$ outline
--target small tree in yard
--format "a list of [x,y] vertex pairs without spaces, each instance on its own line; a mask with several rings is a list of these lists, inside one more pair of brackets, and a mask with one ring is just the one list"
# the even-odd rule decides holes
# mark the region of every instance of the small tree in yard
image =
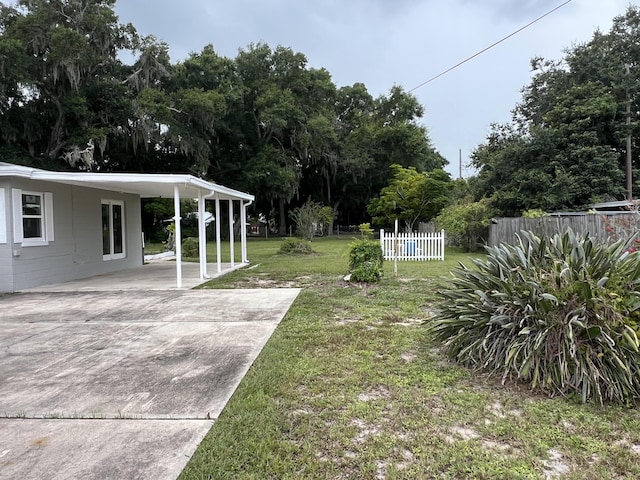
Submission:
[[374,223],[378,225],[392,225],[396,218],[403,223],[405,231],[412,232],[417,222],[428,221],[435,217],[449,201],[449,193],[453,184],[448,173],[439,169],[428,172],[419,172],[414,168],[405,168],[399,165],[392,165],[393,176],[388,185],[382,189],[378,198],[374,198],[368,205],[368,212],[372,215]]
[[370,223],[363,223],[359,225],[359,230],[361,234],[363,240],[368,239],[373,237],[374,231],[371,227]]
[[489,199],[483,199],[477,202],[466,201],[462,203],[451,205],[443,209],[441,213],[436,220],[437,225],[446,231],[449,236],[457,238],[459,242],[466,251],[476,251],[479,241],[489,225],[495,210],[491,207]]
[[296,225],[296,231],[298,235],[312,242],[312,240],[316,233],[318,226],[322,224],[330,224],[334,214],[331,208],[309,200],[301,206],[294,209],[290,212],[290,216]]

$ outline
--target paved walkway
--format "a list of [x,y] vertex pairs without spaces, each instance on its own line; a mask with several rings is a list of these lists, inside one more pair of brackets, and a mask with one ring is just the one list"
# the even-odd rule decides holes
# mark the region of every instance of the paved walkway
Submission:
[[108,281],[95,278],[90,289],[88,280],[80,287],[44,287],[39,291],[0,296],[0,479],[173,479],[177,477],[298,294],[298,289],[226,290],[168,290],[140,289],[144,284],[154,285],[154,278],[134,278],[129,274],[129,281],[138,281],[138,289],[110,290]]

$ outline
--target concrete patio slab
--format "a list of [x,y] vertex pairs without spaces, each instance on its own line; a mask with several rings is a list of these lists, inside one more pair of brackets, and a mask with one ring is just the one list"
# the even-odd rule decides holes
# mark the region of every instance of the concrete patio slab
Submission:
[[[24,292],[75,292],[82,291],[163,290],[176,289],[176,265],[174,260],[155,260],[135,268],[122,270],[66,282],[44,285],[24,290]],[[229,263],[222,263],[220,273],[217,269],[217,264],[207,264],[207,273],[210,278],[200,279],[199,263],[182,262],[182,289],[191,289],[213,279],[230,272],[247,266],[247,264],[237,263],[233,265]]]
[[0,307],[11,313],[5,320],[34,323],[43,322],[90,322],[94,321],[107,322],[143,322],[147,321],[154,322],[224,322],[265,321],[284,316],[290,305],[287,301],[299,289],[220,289],[218,290],[114,291],[72,292],[45,292],[19,293],[0,297]]
[[170,480],[177,478],[202,439],[213,424],[212,420],[189,421],[174,421],[150,420],[140,421],[108,420],[48,420],[6,419],[0,421],[0,479],[37,479],[60,480],[78,479],[89,480],[122,479],[147,479]]
[[296,288],[259,290],[205,290],[57,292],[25,293],[0,296],[0,418],[0,462],[0,478],[175,478],[224,406],[299,292]]

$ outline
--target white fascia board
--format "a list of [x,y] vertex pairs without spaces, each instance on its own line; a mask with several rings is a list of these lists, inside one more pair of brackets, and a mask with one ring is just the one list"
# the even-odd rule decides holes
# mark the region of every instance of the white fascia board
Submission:
[[31,178],[39,180],[63,182],[66,181],[81,182],[89,184],[108,183],[143,183],[147,182],[163,184],[171,184],[188,183],[190,175],[173,175],[151,174],[113,173],[66,172],[52,172],[40,170],[34,173]]
[[251,201],[255,200],[255,196],[247,193],[238,191],[230,188],[221,186],[216,184],[212,184],[214,185],[213,191],[217,193],[222,197],[219,198],[225,199],[242,200]]
[[202,190],[208,190],[211,194],[216,193],[227,198],[225,199],[242,200],[254,200],[255,198],[253,195],[243,192],[211,182],[194,177],[190,177],[189,183]]
[[166,191],[155,190],[153,186],[177,186],[184,198],[196,198],[199,191],[204,191],[206,195],[216,193],[226,199],[254,201],[255,197],[250,194],[219,185],[190,175],[180,174],[154,174],[120,173],[68,172],[56,172],[27,167],[0,162],[0,176],[6,176],[26,178],[37,180],[71,184],[117,191],[126,185],[128,193],[138,194],[145,197],[158,196],[168,196]]
[[35,169],[30,167],[26,167],[18,165],[0,162],[0,176],[30,178],[33,173]]
[[[242,192],[194,177],[190,175],[170,174],[146,174],[112,173],[58,172],[37,171],[31,178],[41,180],[64,182],[80,182],[95,186],[101,184],[131,184],[135,185],[144,184],[159,184],[198,189],[212,193],[217,193],[226,197],[241,200],[254,200],[254,196],[246,193]],[[189,197],[189,192],[185,194]]]

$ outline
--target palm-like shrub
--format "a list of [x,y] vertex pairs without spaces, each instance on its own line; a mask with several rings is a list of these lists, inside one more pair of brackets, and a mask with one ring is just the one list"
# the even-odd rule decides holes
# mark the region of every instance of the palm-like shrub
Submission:
[[627,405],[634,404],[640,397],[640,358],[638,336],[640,325],[640,253],[630,253],[630,242],[620,241],[611,245],[599,245],[590,237],[580,238],[570,231],[546,239],[524,232],[516,246],[501,245],[487,250],[487,260],[474,260],[475,268],[461,266],[452,272],[454,278],[448,287],[439,292],[439,316],[427,325],[434,337],[443,342],[447,354],[463,364],[501,375],[503,380],[516,379],[529,383],[532,389],[542,390],[548,394],[578,394],[584,403],[592,398],[600,403],[613,402]]

